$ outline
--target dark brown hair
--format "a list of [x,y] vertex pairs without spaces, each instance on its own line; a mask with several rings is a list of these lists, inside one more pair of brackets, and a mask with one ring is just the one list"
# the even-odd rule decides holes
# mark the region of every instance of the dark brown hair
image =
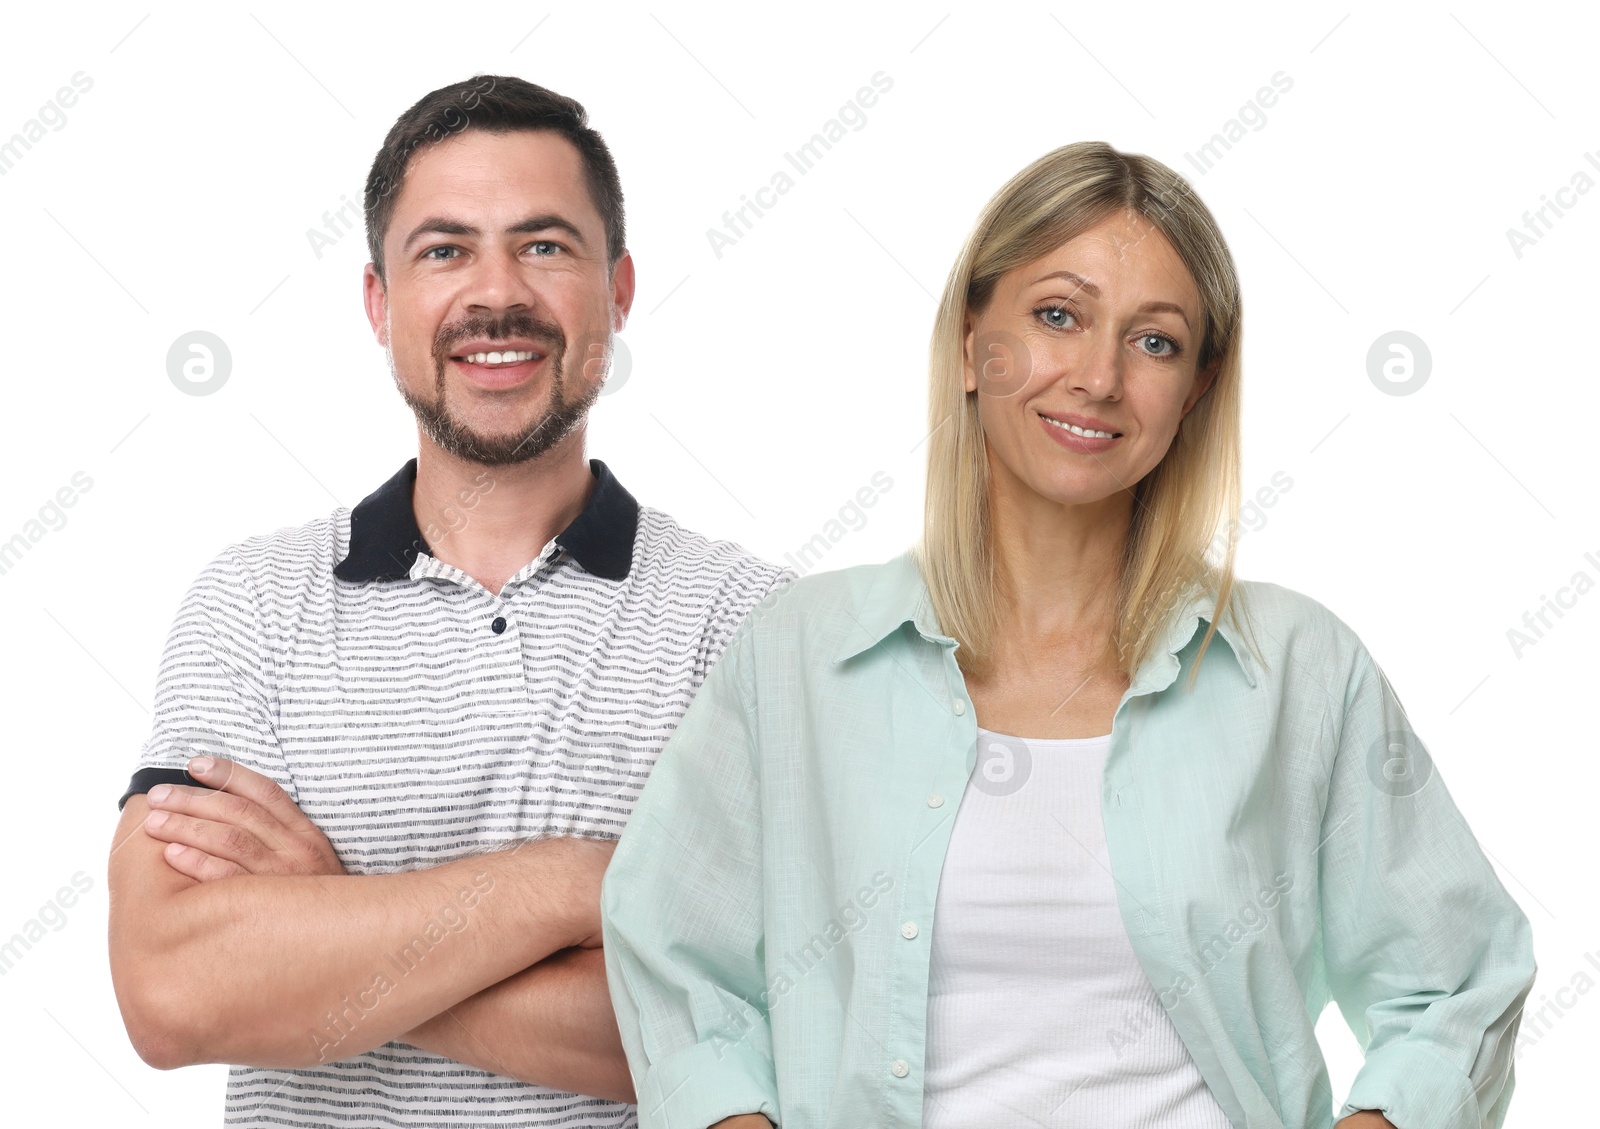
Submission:
[[380,280],[385,277],[382,241],[394,211],[410,158],[418,149],[471,129],[500,134],[520,130],[557,132],[574,145],[583,163],[589,194],[605,225],[608,267],[614,267],[626,249],[623,196],[615,163],[601,135],[587,125],[587,112],[579,102],[514,76],[477,75],[470,79],[431,91],[404,112],[391,128],[371,167],[365,189],[364,205],[369,253]]

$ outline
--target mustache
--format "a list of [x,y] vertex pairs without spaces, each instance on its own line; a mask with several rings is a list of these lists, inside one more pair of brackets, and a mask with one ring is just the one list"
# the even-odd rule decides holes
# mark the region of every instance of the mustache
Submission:
[[450,356],[452,348],[458,343],[480,337],[498,340],[513,338],[528,338],[546,346],[558,357],[565,351],[566,337],[560,326],[537,317],[528,310],[510,311],[498,318],[485,315],[473,316],[442,325],[436,333],[433,350],[435,359],[441,369]]

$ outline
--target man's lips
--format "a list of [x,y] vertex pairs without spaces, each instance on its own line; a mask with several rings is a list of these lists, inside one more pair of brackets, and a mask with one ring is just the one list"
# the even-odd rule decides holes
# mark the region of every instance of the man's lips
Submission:
[[503,389],[522,383],[531,377],[547,359],[548,354],[544,350],[530,349],[507,349],[503,350],[484,350],[450,356],[450,362],[472,383],[485,389]]
[[504,368],[522,364],[536,364],[545,359],[546,354],[536,351],[510,351],[503,353],[492,352],[487,354],[480,353],[464,356],[453,356],[449,359],[454,363],[475,368],[494,369]]
[[507,341],[496,342],[480,340],[468,341],[452,347],[449,354],[450,359],[464,363],[487,364],[513,363],[517,361],[541,359],[551,351],[548,347],[526,339],[514,339]]

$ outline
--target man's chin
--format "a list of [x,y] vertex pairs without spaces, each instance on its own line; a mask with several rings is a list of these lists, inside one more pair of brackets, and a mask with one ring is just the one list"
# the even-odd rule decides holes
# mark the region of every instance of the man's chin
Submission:
[[571,435],[585,417],[582,410],[575,412],[569,409],[548,413],[540,418],[513,428],[496,428],[426,411],[416,413],[424,431],[441,449],[463,460],[490,466],[507,466],[530,461],[540,457]]
[[483,433],[475,431],[467,432],[456,430],[447,432],[430,432],[430,438],[445,451],[464,460],[489,466],[507,466],[529,461],[542,455],[549,447],[540,441],[539,432],[516,432],[508,434]]

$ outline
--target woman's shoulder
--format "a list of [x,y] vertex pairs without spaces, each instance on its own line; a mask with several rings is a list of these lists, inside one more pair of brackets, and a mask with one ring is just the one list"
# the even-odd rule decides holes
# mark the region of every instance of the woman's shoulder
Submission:
[[824,649],[848,645],[850,640],[881,625],[886,628],[915,617],[926,590],[910,550],[888,560],[808,573],[773,591],[752,610],[744,625],[748,634],[760,640],[799,643]]
[[1302,668],[1312,664],[1330,672],[1336,670],[1348,673],[1367,651],[1354,628],[1324,602],[1308,594],[1279,583],[1259,579],[1235,578],[1229,603],[1240,613],[1248,636],[1261,650],[1270,670],[1291,659]]

